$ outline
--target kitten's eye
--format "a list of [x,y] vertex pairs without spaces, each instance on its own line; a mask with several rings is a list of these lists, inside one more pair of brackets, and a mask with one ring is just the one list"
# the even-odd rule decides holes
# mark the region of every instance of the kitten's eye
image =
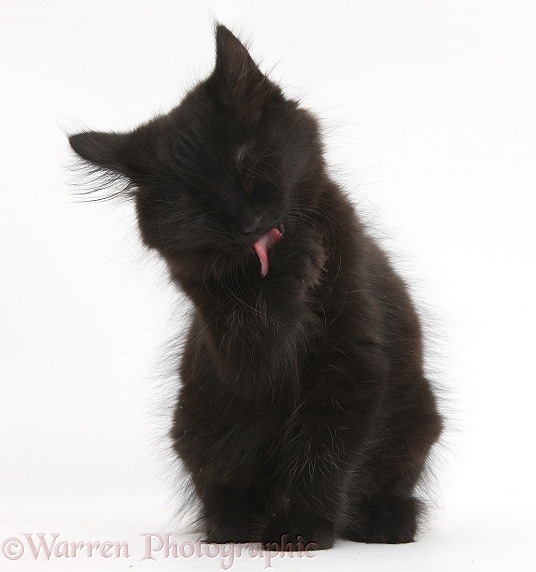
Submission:
[[253,177],[249,177],[245,182],[245,187],[248,193],[251,193],[254,189],[256,181],[255,180]]
[[200,210],[195,213],[198,216],[208,215],[213,213],[217,210],[214,208],[205,208],[207,209]]

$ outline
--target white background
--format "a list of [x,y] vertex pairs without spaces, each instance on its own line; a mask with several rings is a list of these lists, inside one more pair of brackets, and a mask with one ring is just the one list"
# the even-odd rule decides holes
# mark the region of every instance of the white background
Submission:
[[[276,559],[273,569],[400,570],[534,570],[535,500],[534,486],[535,312],[534,296],[536,156],[536,12],[533,2],[395,1],[222,2],[93,0],[89,2],[3,0],[0,10],[1,69],[0,150],[2,173],[0,195],[0,428],[0,542],[27,533],[58,533],[64,541],[129,541],[131,558],[33,559],[27,545],[23,558],[10,562],[0,553],[0,570],[154,569],[155,562],[143,560],[143,533],[176,533],[173,469],[165,438],[176,381],[161,373],[166,343],[183,329],[185,304],[168,285],[163,265],[142,250],[137,237],[131,203],[82,204],[72,198],[76,180],[65,134],[84,129],[125,130],[176,104],[188,88],[210,73],[214,58],[213,17],[247,40],[253,38],[251,52],[265,72],[322,117],[332,168],[409,281],[430,331],[429,370],[443,389],[443,407],[450,424],[436,462],[437,506],[418,542],[408,546],[370,546],[344,542],[310,560]],[[219,558],[167,559],[157,554],[159,568],[221,571]],[[262,570],[266,562],[242,556],[232,569]]]

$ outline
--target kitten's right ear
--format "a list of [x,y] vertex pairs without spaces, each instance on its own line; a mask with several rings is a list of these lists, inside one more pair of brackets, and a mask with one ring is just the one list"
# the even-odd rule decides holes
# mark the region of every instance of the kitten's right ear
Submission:
[[129,176],[128,169],[121,157],[128,136],[124,134],[88,131],[69,136],[69,142],[72,148],[81,158],[97,167]]

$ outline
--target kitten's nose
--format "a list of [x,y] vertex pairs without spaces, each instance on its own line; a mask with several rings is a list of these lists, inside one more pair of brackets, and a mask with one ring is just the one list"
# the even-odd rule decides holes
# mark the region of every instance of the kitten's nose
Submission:
[[247,221],[242,221],[242,225],[241,232],[243,234],[249,234],[255,232],[259,226],[261,221],[262,217],[261,215],[257,215]]

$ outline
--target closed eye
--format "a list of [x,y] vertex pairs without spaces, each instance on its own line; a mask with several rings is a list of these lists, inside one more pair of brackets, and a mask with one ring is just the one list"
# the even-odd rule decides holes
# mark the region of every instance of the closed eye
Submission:
[[191,214],[193,214],[193,216],[200,216],[216,212],[216,209],[214,208],[206,208],[195,212]]
[[254,189],[256,185],[256,180],[251,176],[247,178],[245,182],[245,187],[248,193],[251,194]]

